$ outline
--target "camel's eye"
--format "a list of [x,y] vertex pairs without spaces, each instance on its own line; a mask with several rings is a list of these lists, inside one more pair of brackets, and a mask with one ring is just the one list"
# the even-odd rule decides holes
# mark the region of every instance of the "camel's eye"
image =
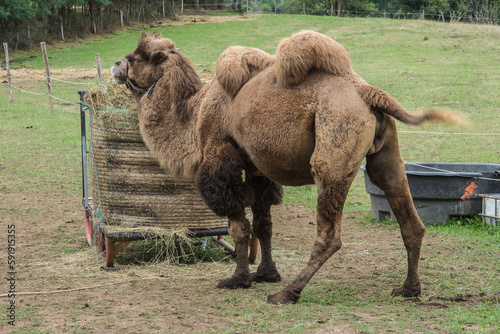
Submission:
[[135,56],[132,54],[130,54],[126,56],[127,61],[131,64],[133,64],[136,60]]

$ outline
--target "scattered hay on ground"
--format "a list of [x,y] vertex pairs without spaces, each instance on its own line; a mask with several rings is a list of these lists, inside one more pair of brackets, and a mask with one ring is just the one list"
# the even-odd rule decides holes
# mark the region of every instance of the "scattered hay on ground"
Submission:
[[[210,280],[215,281],[223,277],[229,277],[234,269],[232,257],[228,256],[223,261],[211,262],[205,262],[201,261],[189,264],[179,264],[176,259],[172,258],[172,248],[179,245],[178,241],[173,242],[174,236],[170,239],[157,239],[154,244],[141,241],[135,241],[135,248],[143,248],[142,253],[150,251],[155,253],[151,260],[145,262],[139,261],[123,264],[115,263],[116,270],[103,270],[104,254],[96,255],[91,248],[72,254],[63,256],[50,263],[31,264],[30,274],[40,278],[46,277],[58,281],[58,286],[76,288],[116,282],[153,279],[180,281]],[[189,240],[184,247],[188,247],[183,251],[188,254],[192,246],[193,241]],[[170,260],[164,258],[163,255],[170,256]],[[182,238],[182,234],[178,234],[177,238]],[[159,246],[155,250],[155,244]]]

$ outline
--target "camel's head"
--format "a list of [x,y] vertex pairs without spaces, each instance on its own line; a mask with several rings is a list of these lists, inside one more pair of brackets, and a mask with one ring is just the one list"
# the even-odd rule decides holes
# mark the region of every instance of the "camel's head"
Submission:
[[131,83],[133,87],[140,89],[146,89],[150,87],[161,78],[164,72],[164,68],[163,63],[168,59],[170,54],[177,52],[173,42],[166,38],[162,38],[161,33],[143,33],[139,40],[136,49],[124,57],[120,58],[110,70],[116,83],[122,84]]
[[126,84],[127,80],[128,63],[125,57],[120,57],[111,68],[110,71],[113,76],[114,81],[118,84]]

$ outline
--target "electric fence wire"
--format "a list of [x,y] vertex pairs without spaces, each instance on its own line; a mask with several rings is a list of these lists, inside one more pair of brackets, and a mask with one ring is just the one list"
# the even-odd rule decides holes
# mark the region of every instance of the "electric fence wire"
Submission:
[[40,95],[49,96],[64,103],[72,105],[79,105],[79,103],[76,103],[72,102],[62,99],[50,94],[46,93],[41,93],[29,91],[23,89],[15,86],[6,82],[2,82],[1,84],[7,85],[21,92],[36,95]]
[[[27,73],[20,71],[9,69],[10,73],[11,72],[17,73],[21,75],[34,77],[49,78],[54,81],[70,84],[79,85],[84,85],[88,86],[98,84],[96,83],[81,83],[64,80],[56,78],[52,76],[48,77],[47,75],[43,75]],[[4,84],[9,86],[21,92],[36,95],[42,95],[49,96],[55,99],[68,104],[75,105],[79,105],[79,103],[70,102],[50,94],[46,93],[39,93],[26,90],[15,86],[6,82],[1,82],[0,84]],[[1,69],[6,70],[8,69],[2,66]]]
[[[500,136],[500,133],[464,133],[442,132],[415,131],[404,131],[402,130],[397,133],[420,134],[447,135],[474,136]],[[78,103],[70,102],[49,94],[47,93],[40,93],[28,91],[15,86],[6,82],[0,83],[7,85],[19,91],[26,93],[37,95],[41,95],[50,96],[55,99],[71,105],[81,105]],[[453,175],[460,174],[455,172],[414,163],[407,162],[407,164],[417,166],[423,168],[437,171]],[[72,84],[94,85],[90,83],[79,83],[53,78],[51,76],[51,80]],[[13,70],[9,70],[23,75],[48,78],[44,75],[29,74]],[[500,179],[496,179],[481,177],[477,178],[491,181],[500,182]],[[4,66],[2,69],[6,69]]]
[[464,135],[483,136],[500,136],[500,133],[464,133],[444,132],[438,132],[418,131],[408,131],[398,130],[398,133],[420,134],[425,134],[444,135],[459,135],[463,136]]
[[[50,80],[71,84],[78,85],[83,85],[90,86],[88,85],[93,85],[96,83],[82,83],[69,81],[56,78],[52,76],[48,77],[47,75],[43,75],[26,73],[19,71],[11,69],[8,70],[11,72],[18,73],[18,74],[26,76],[39,77],[46,78],[50,78]],[[7,68],[5,67],[1,67],[2,69],[7,70]]]
[[[453,175],[461,175],[460,172],[455,172],[443,169],[432,167],[417,163],[406,162],[405,164],[406,164],[422,168],[431,170],[448,174]],[[477,177],[477,179],[479,179],[491,181],[500,182],[500,179],[496,179],[484,177]],[[495,172],[498,173],[500,173],[500,171]]]

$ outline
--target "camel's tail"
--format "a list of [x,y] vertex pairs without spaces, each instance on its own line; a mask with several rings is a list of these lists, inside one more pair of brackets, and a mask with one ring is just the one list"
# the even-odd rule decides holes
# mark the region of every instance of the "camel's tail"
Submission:
[[464,125],[468,122],[464,118],[451,110],[439,109],[426,109],[420,112],[410,114],[394,99],[382,90],[380,88],[363,83],[358,87],[358,91],[367,104],[379,111],[387,114],[406,124],[417,125],[427,121],[438,121],[463,125]]

